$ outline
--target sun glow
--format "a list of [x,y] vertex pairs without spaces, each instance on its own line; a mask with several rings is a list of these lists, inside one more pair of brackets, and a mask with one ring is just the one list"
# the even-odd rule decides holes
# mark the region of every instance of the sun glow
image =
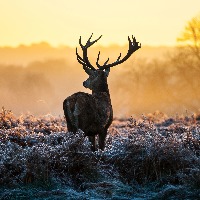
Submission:
[[127,44],[127,36],[133,34],[144,44],[151,45],[174,45],[177,37],[185,25],[185,22],[199,12],[200,0],[187,0],[183,1],[179,0],[175,1],[171,0],[165,1],[156,0],[148,1],[144,0],[140,1],[132,0],[119,1],[113,0],[108,1],[104,0],[100,1],[84,0],[86,1],[78,0],[71,1],[57,0],[44,1],[36,0],[20,0],[16,1],[10,0],[0,0],[0,30],[1,34],[0,41],[0,46],[16,46],[20,44],[28,44],[36,42],[45,41],[55,46],[65,44],[72,46],[77,45],[77,40],[81,34],[85,39],[93,32],[95,36],[104,35],[100,42],[103,45],[109,45],[115,43],[121,45]]

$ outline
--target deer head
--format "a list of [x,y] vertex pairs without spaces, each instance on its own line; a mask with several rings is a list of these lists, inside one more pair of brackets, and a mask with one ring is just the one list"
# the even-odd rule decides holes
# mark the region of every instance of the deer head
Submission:
[[136,41],[135,37],[132,36],[132,41],[129,36],[128,38],[129,44],[129,49],[126,55],[121,60],[121,52],[120,54],[115,62],[108,64],[109,60],[109,58],[105,61],[103,65],[100,65],[99,62],[100,55],[100,51],[99,51],[96,63],[98,69],[95,69],[90,62],[87,55],[87,49],[99,40],[102,36],[102,35],[97,39],[93,41],[90,41],[92,37],[93,33],[87,41],[85,45],[83,45],[81,41],[81,37],[80,36],[79,43],[83,53],[83,54],[82,58],[78,53],[78,51],[76,47],[76,52],[78,63],[82,64],[83,68],[85,71],[89,76],[87,80],[83,82],[83,87],[88,88],[93,91],[99,90],[101,91],[106,90],[107,84],[107,78],[109,74],[110,70],[110,68],[122,63],[128,59],[134,52],[140,48],[141,48],[141,44],[140,44]]

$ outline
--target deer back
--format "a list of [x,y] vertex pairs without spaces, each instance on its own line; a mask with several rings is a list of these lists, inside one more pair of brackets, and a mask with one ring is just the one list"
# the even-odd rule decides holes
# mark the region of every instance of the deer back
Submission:
[[112,109],[109,96],[104,92],[97,95],[93,95],[82,92],[78,92],[66,98],[63,104],[63,109],[67,120],[68,122],[69,120],[73,127],[77,124],[75,123],[78,122],[77,126],[79,126],[77,128],[81,129],[87,135],[95,135],[103,131],[109,127],[112,121],[113,116]]

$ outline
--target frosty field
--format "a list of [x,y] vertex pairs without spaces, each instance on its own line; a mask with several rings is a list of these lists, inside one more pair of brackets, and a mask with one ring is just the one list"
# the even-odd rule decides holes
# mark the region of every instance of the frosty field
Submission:
[[115,119],[109,130],[107,138],[105,151],[100,151],[93,153],[90,149],[90,144],[88,140],[81,131],[75,135],[71,133],[67,132],[65,117],[56,117],[49,115],[38,117],[28,114],[17,117],[10,111],[3,109],[0,115],[0,199],[92,199],[183,199],[200,199],[200,117],[186,114],[182,116],[178,115],[170,118],[162,113],[158,112],[136,119],[131,117],[128,119]]

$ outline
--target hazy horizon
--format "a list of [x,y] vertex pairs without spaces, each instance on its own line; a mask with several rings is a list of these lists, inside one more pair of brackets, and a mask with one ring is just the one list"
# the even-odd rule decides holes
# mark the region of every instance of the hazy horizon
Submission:
[[[75,47],[71,47],[67,45],[64,45],[56,47],[53,46],[47,42],[34,43],[29,45],[22,44],[16,47],[8,46],[0,47],[0,64],[6,64],[23,65],[25,66],[32,62],[46,60],[51,59],[56,59],[61,58],[65,60],[73,60],[73,64],[77,62],[75,51],[78,46],[78,51],[82,52],[81,51],[80,47],[77,40],[77,46]],[[107,59],[108,56],[112,59],[116,59],[121,52],[124,56],[128,49],[128,43],[124,45],[113,44],[105,46],[101,45],[97,43],[90,49],[88,56],[95,60],[97,57],[99,49],[104,59]],[[142,59],[142,58],[150,60],[163,58],[165,55],[172,51],[177,47],[173,46],[152,46],[142,45],[142,48],[134,55]]]
[[[20,46],[16,48],[0,48],[0,89],[1,93],[0,106],[12,111],[16,114],[25,113],[29,111],[33,114],[40,115],[50,113],[54,115],[63,115],[62,104],[63,100],[68,96],[76,92],[81,91],[91,93],[91,90],[86,90],[83,86],[83,82],[88,77],[77,60],[74,48],[63,46],[60,48],[55,48],[47,43],[43,42],[29,46]],[[189,80],[196,81],[195,77],[198,73],[193,74],[187,73],[187,79],[184,78],[184,73],[178,70],[176,63],[170,62],[170,55],[174,57],[176,49],[173,47],[155,47],[141,46],[143,47],[133,54],[129,60],[122,64],[111,69],[108,81],[114,112],[114,116],[122,117],[123,116],[140,116],[145,113],[150,113],[159,110],[168,114],[183,113],[187,110],[193,112],[197,112],[199,108],[198,100],[199,96],[187,82]],[[119,53],[126,54],[128,49],[128,44],[122,47],[116,45],[108,47],[103,47],[97,44],[88,51],[88,56],[91,62],[95,66],[96,61],[99,49],[101,51],[100,62],[101,64],[109,57],[111,62],[115,61],[119,55]],[[81,56],[82,53],[80,47],[77,48]]]
[[[47,45],[54,48],[64,48],[62,47],[74,48],[79,47],[79,43],[78,42],[79,38],[77,38],[77,44],[71,45],[66,43],[60,44],[55,45],[50,42],[46,41],[42,41],[32,42],[25,44],[27,43],[21,43],[14,45],[0,45],[0,48],[11,48],[28,47],[40,45],[42,44]],[[104,44],[96,44],[96,47],[101,47],[106,48],[118,46],[116,47],[128,47],[128,41],[127,39],[127,43],[121,44],[116,43]],[[154,48],[161,47],[175,47],[178,45],[176,44],[167,45],[165,44],[161,44],[153,45],[149,44],[145,44],[141,46],[144,47],[150,47]]]

